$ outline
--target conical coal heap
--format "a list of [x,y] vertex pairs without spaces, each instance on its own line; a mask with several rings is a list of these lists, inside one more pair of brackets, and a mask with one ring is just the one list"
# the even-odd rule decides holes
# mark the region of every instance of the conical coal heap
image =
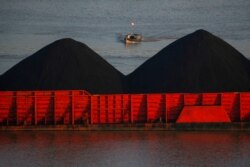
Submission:
[[14,66],[0,77],[0,90],[63,90],[80,89],[90,91],[88,92],[98,94],[111,93],[123,93],[124,87],[123,81],[124,79],[124,75],[118,71],[92,50],[84,44],[71,39],[61,39],[43,48]]
[[150,93],[173,92],[221,92],[250,91],[250,62],[240,53],[226,42],[210,33],[204,30],[198,30],[174,42],[162,50],[143,64],[133,72],[127,76],[130,92],[135,93]]

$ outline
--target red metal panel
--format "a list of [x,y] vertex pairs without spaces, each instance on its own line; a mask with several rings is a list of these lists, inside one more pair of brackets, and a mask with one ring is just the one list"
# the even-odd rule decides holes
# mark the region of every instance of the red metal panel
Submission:
[[107,111],[108,115],[107,117],[108,123],[114,124],[112,123],[115,123],[115,111],[116,113],[115,108],[115,100],[114,102],[115,98],[113,95],[109,95],[107,96],[108,104],[108,113]]
[[100,101],[99,103],[100,96],[96,95],[92,95],[91,98],[91,124],[99,124],[100,122],[100,103],[99,105]]
[[11,91],[0,91],[0,124],[5,125],[12,124],[16,122],[16,102],[15,93]]
[[166,113],[165,108],[165,96],[162,94],[147,94],[147,122],[165,122],[166,115],[164,114]]
[[231,122],[226,112],[223,107],[219,106],[185,106],[182,111],[178,119],[177,118],[177,123],[204,123],[221,122]]
[[53,124],[54,122],[54,94],[50,91],[35,91],[35,104],[34,109],[36,113],[36,119],[38,124]]
[[250,120],[250,93],[240,93],[240,120],[243,122],[249,122]]
[[78,96],[79,95],[88,95],[90,94],[86,91],[82,90],[71,90],[72,95]]
[[127,94],[123,94],[125,95],[122,95],[122,106],[123,122],[126,123],[130,123],[131,121],[131,96]]
[[100,123],[103,124],[109,123],[108,122],[108,104],[107,99],[108,99],[106,95],[100,95]]
[[232,122],[236,122],[240,121],[240,112],[239,110],[240,106],[239,99],[240,101],[239,94],[237,93],[222,93],[221,96],[221,104],[227,112],[228,115]]
[[220,94],[216,93],[203,93],[202,96],[202,105],[220,105],[221,99]]
[[176,121],[179,116],[182,109],[184,105],[184,96],[183,94],[173,93],[171,94],[166,94],[166,115],[167,119],[166,117],[167,122],[176,122]]
[[147,121],[147,115],[145,114],[147,114],[146,110],[147,112],[146,96],[145,94],[135,94],[137,95],[133,94],[135,95],[131,95],[131,108],[132,116],[131,118],[132,122],[142,123]]
[[187,106],[196,106],[201,105],[202,99],[202,95],[200,94],[195,94],[192,93],[188,94],[184,94],[184,105]]
[[115,112],[114,115],[115,119],[115,123],[122,123],[123,121],[123,116],[122,101],[122,95],[114,95],[114,104],[115,102],[114,107],[115,105],[114,112]]
[[[200,122],[212,122],[215,120],[214,116],[216,116],[217,122],[221,122],[225,121],[225,117],[219,115],[224,109],[232,121],[250,121],[250,93],[224,93],[220,94],[216,93],[190,94],[166,94],[166,96],[161,94],[140,94],[130,95],[126,94],[118,95],[106,95],[96,96],[86,95],[87,92],[80,90],[74,90],[72,91],[57,91],[53,92],[49,91],[34,91],[0,92],[0,124],[7,125],[14,125],[17,123],[20,125],[27,124],[29,125],[37,122],[39,124],[52,124],[56,122],[58,124],[68,124],[75,123],[80,124],[88,121],[89,116],[91,119],[91,123],[111,123],[123,123],[136,122],[134,123],[154,122],[158,120],[162,117],[167,118],[167,122],[175,122],[181,112],[182,109],[185,105],[184,112],[189,114],[189,121],[196,121],[200,117]],[[201,113],[201,111],[206,111],[206,113]]]
[[55,91],[55,98],[54,96],[55,104],[55,123],[58,124],[70,124],[71,122],[71,108],[72,110],[71,101],[71,92],[69,91]]
[[17,91],[16,94],[16,101],[17,121],[17,125],[31,125],[33,124],[34,108],[34,93],[31,91]]
[[76,124],[89,123],[90,123],[90,96],[86,95],[78,94],[80,95],[74,93],[73,91],[73,96],[74,98],[73,103],[74,119]]

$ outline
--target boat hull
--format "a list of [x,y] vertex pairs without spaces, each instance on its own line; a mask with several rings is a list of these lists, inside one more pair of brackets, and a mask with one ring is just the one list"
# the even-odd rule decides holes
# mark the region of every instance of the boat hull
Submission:
[[127,44],[131,44],[140,43],[142,40],[142,35],[138,34],[127,34],[124,39],[124,42]]

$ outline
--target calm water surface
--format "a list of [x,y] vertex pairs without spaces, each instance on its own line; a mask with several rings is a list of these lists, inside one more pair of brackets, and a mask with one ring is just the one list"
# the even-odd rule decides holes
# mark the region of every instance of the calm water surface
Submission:
[[244,133],[198,132],[156,132],[152,131],[138,132],[74,132],[67,131],[63,132],[0,132],[0,166],[65,166],[104,167],[154,167],[177,166],[248,166],[250,163],[250,133]]
[[[172,0],[76,0],[72,1],[66,0],[41,0],[37,1],[33,0],[1,0],[0,11],[0,75],[18,62],[50,43],[61,38],[69,37],[85,43],[98,53],[123,73],[127,74],[131,72],[146,60],[177,39],[198,29],[205,29],[222,38],[231,44],[250,59],[250,0],[180,0],[176,1]],[[140,33],[149,41],[132,47],[126,47],[118,38],[121,34],[125,34],[132,31]],[[133,21],[136,25],[133,31],[130,24]]]

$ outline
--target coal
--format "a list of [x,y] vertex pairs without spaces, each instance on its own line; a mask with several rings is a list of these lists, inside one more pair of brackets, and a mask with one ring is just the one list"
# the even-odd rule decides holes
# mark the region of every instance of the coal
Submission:
[[88,91],[94,94],[127,93],[153,93],[176,92],[235,92],[250,91],[250,61],[235,49],[223,40],[204,30],[198,30],[174,42],[149,59],[134,71],[126,77],[112,66],[86,45],[71,39],[63,39],[56,41],[23,60],[5,73],[0,76],[0,90],[72,90],[79,89]]
[[197,30],[197,31],[181,38],[166,47],[154,56],[149,59],[133,72],[127,76],[128,85],[130,93],[152,93],[175,92],[227,92],[250,91],[250,61],[230,45],[218,37],[204,30]]
[[5,73],[0,76],[0,90],[71,90],[77,89],[86,90],[92,93],[98,94],[113,93],[123,93],[125,88],[124,81],[124,75],[118,71],[96,53],[84,44],[68,38],[56,41],[23,60]]

